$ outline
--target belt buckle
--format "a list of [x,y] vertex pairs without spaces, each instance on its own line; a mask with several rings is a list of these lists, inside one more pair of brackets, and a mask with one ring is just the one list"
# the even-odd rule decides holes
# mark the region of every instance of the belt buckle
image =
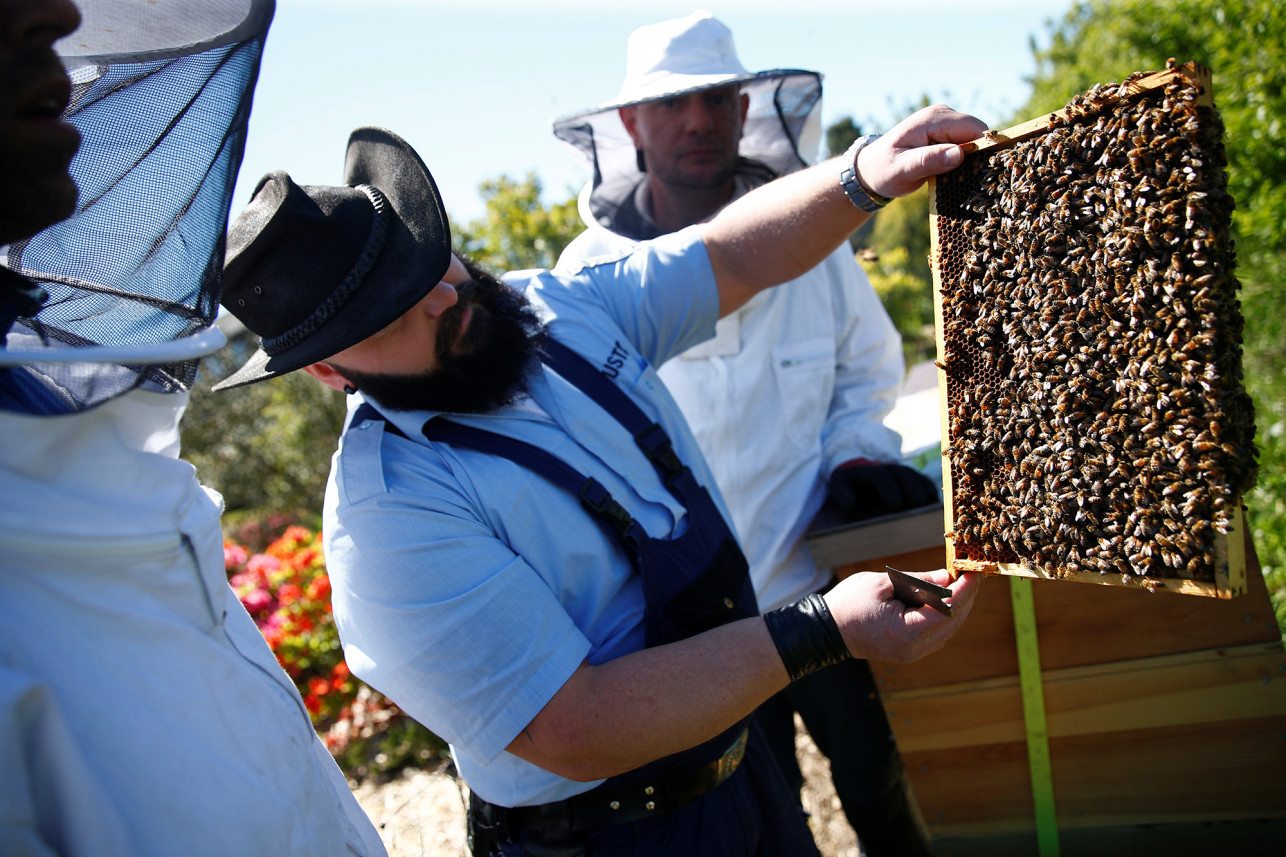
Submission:
[[748,729],[743,729],[740,735],[724,754],[717,760],[716,773],[716,785],[721,784],[736,771],[744,757],[748,736]]

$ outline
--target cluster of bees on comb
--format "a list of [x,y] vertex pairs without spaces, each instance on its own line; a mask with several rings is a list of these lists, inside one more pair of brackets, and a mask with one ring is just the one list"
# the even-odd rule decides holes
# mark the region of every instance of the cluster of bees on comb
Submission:
[[1019,563],[1054,578],[1068,572],[1095,572],[1146,585],[1157,578],[1214,579],[1217,535],[1229,533],[1234,509],[1255,481],[1254,413],[1241,376],[1242,317],[1237,295],[1221,122],[1213,108],[1199,102],[1204,84],[1182,74],[1151,90],[1132,87],[1146,72],[1116,84],[1096,86],[1048,118],[1049,130],[1012,144],[978,149],[957,170],[938,179],[936,194],[942,368],[946,377],[953,544],[956,558],[986,563]]

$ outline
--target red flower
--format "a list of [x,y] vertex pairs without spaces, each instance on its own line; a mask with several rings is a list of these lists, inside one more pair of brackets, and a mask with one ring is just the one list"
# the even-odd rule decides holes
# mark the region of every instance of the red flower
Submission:
[[303,594],[302,588],[295,584],[291,583],[281,585],[277,591],[277,596],[282,605],[289,605],[298,601]]
[[264,544],[264,534],[286,526],[283,520],[279,526],[271,521],[269,528],[242,526],[240,534],[258,533],[252,544],[239,537],[223,545],[229,583],[255,621],[275,657],[297,687],[315,726],[319,728],[332,752],[340,752],[363,730],[376,730],[391,717],[400,716],[392,705],[352,676],[340,649],[331,611],[332,588],[321,549],[321,535],[295,525],[288,528],[260,554],[245,546]]
[[307,592],[309,598],[316,600],[323,600],[329,598],[331,591],[331,587],[328,575],[322,574],[316,578],[308,585]]
[[275,556],[284,558],[312,541],[313,535],[305,528],[298,525],[292,525],[286,529],[282,535],[268,547],[267,552]]
[[280,626],[262,626],[261,631],[270,648],[275,652],[279,649],[285,637],[285,632]]
[[321,554],[315,547],[307,547],[301,549],[290,558],[291,566],[300,570],[311,569],[320,558]]
[[281,564],[279,558],[265,554],[257,554],[249,558],[246,564],[247,571],[257,575],[265,576],[279,570]]
[[243,595],[240,599],[247,611],[253,615],[257,614],[273,605],[274,601],[272,594],[267,590],[263,588],[256,588]]
[[239,545],[229,543],[224,545],[225,570],[231,571],[245,563],[248,557],[246,549]]
[[312,539],[312,533],[305,527],[298,525],[292,525],[285,530],[280,540],[282,541],[307,542]]

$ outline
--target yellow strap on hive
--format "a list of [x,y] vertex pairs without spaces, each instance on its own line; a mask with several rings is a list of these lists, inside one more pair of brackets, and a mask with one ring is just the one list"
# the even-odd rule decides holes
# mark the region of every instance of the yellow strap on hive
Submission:
[[1047,727],[1043,695],[1037,628],[1031,578],[1010,577],[1010,587],[1029,764],[1039,853],[1040,857],[1058,857],[1060,852]]

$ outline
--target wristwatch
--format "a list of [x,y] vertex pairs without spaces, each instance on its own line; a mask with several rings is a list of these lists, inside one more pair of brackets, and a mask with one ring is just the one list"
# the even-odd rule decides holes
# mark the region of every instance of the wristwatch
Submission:
[[854,141],[844,156],[846,165],[840,173],[840,184],[854,206],[866,212],[875,212],[887,205],[892,200],[879,195],[863,186],[857,174],[856,164],[858,154],[864,147],[878,138],[880,134],[872,134],[860,137]]

